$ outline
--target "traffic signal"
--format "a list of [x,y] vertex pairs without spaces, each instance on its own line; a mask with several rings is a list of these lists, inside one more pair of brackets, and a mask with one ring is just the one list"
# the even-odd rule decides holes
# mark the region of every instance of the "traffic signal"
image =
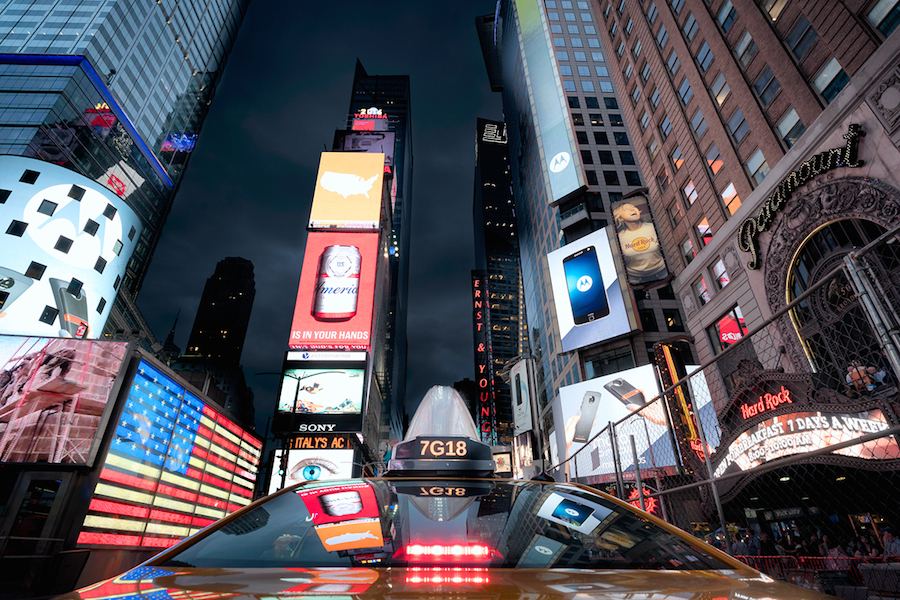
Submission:
[[283,451],[280,460],[280,464],[278,474],[279,476],[283,476],[287,469],[288,460],[287,451]]

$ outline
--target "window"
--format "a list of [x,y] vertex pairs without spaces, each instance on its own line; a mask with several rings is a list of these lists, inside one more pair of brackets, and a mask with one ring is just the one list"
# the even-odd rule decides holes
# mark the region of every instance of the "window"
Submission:
[[651,26],[654,24],[656,19],[658,15],[658,11],[655,2],[651,2],[650,6],[647,13],[647,17],[648,21]]
[[683,189],[683,195],[689,206],[693,205],[696,201],[698,197],[697,191],[693,182],[693,180],[689,180]]
[[723,166],[723,162],[716,144],[714,142],[707,151],[705,156],[707,165],[715,176]]
[[655,138],[651,138],[647,145],[647,150],[651,160],[655,159],[659,151],[659,146],[657,141]]
[[891,34],[900,22],[900,3],[896,0],[879,0],[871,10],[866,15],[870,23],[886,37]]
[[805,131],[805,127],[794,108],[790,108],[777,124],[777,128],[782,139],[789,149],[792,147]]
[[739,40],[734,49],[739,61],[744,67],[748,66],[758,49],[756,44],[753,40],[749,31],[746,31]]
[[684,5],[684,0],[670,0],[670,4],[675,14],[678,15],[683,7]]
[[641,186],[642,184],[639,175],[637,171],[624,171],[626,181],[626,185],[631,186]]
[[[577,109],[580,108],[580,99],[576,96],[567,96],[567,100],[569,108],[573,108]],[[571,68],[570,71],[571,74]]]
[[580,10],[589,10],[589,3],[585,1],[580,1],[576,3],[577,8]]
[[718,289],[721,289],[728,285],[730,280],[723,260],[719,259],[713,267],[714,280]]
[[592,17],[590,13],[580,13],[580,18],[582,22],[586,22],[588,23],[592,22]]
[[611,97],[604,97],[604,104],[607,109],[614,110],[618,110],[619,106],[616,99]]
[[573,124],[576,126],[584,126],[584,122],[583,115],[579,113],[574,113],[572,114]]
[[559,21],[559,17],[558,12],[548,12],[548,20],[551,21]]
[[656,39],[661,50],[666,46],[668,39],[668,34],[665,25],[663,24],[657,34]]
[[620,43],[618,47],[617,48],[616,53],[618,58],[621,59],[625,51],[625,45],[624,41],[620,41]]
[[754,84],[754,89],[765,107],[767,106],[775,95],[780,89],[780,83],[774,76],[770,67],[767,65]]
[[695,254],[691,240],[687,238],[680,244],[682,256],[686,264],[690,264],[693,260],[695,258]]
[[674,168],[674,172],[678,172],[684,162],[684,158],[679,145],[673,151],[670,157]]
[[731,0],[726,0],[719,12],[717,20],[726,34],[730,30],[737,16],[737,12],[734,8]]
[[761,149],[757,149],[751,157],[746,161],[745,165],[753,180],[758,184],[763,180],[770,170],[765,159]]
[[578,35],[580,34],[579,27],[576,25],[569,24],[571,25],[567,25],[567,30],[570,35]]
[[672,126],[669,117],[666,115],[660,123],[659,127],[663,140],[667,139],[670,134],[672,130]]
[[647,130],[646,129],[649,125],[650,118],[648,112],[644,110],[641,117],[640,118],[640,125],[642,129],[643,130]]
[[588,80],[581,80],[582,87],[582,91],[587,93],[591,93],[595,92],[594,83]]
[[764,0],[763,7],[769,15],[772,21],[776,21],[783,9],[786,5],[788,0]]
[[570,45],[575,48],[580,48],[584,47],[582,39],[578,37],[571,37],[570,40]]
[[589,143],[588,138],[587,132],[583,131],[576,131],[576,138],[578,143],[586,145]]
[[710,89],[711,89],[714,98],[718,106],[721,106],[730,93],[730,88],[726,82],[724,74],[720,72],[714,81]]
[[701,110],[698,109],[695,113],[691,121],[692,128],[694,132],[698,138],[702,138],[707,128],[707,125]]
[[681,99],[683,104],[687,105],[693,95],[692,90],[688,81],[686,77],[682,82],[679,88],[679,95]]
[[596,28],[592,25],[584,25],[583,27],[586,34],[592,35],[596,35]]
[[595,171],[586,170],[585,172],[588,185],[598,185],[598,179]]
[[640,98],[641,94],[641,90],[639,86],[635,85],[631,91],[630,95],[633,103],[635,105],[637,104]]
[[711,326],[707,330],[715,354],[719,354],[733,344],[740,340],[748,331],[741,312],[738,306],[735,307]]
[[740,143],[749,131],[749,127],[742,113],[741,109],[737,109],[731,118],[728,123],[728,127],[736,142]]
[[639,57],[641,52],[642,46],[641,40],[637,39],[639,40],[636,40],[632,50],[632,53],[635,59]]
[[741,201],[737,193],[733,183],[729,183],[721,193],[722,200],[725,208],[726,214],[730,216],[735,214],[741,205]]
[[612,152],[608,150],[598,150],[599,160],[600,164],[604,164],[609,165],[615,164]]
[[617,10],[620,15],[624,11],[626,4],[625,0],[620,0]]
[[557,55],[558,61],[569,61],[568,51],[557,51]]
[[698,238],[701,242],[701,246],[706,246],[712,239],[713,235],[710,227],[706,218],[698,223],[696,227]]
[[614,91],[612,83],[608,81],[602,81],[599,83],[600,87],[600,92],[605,93],[613,93]]
[[550,27],[551,29],[551,33],[554,34],[563,34],[561,25],[555,23],[551,23]]
[[596,76],[601,77],[609,77],[609,72],[607,67],[605,66],[595,66],[595,68]]
[[561,47],[566,47],[565,38],[561,37],[555,37],[553,38],[554,46],[558,48]]
[[634,23],[633,19],[629,18],[628,22],[626,25],[625,30],[626,34],[630,35],[632,32],[634,27]]
[[592,60],[595,62],[605,62],[604,56],[603,56],[602,52],[593,51],[595,52],[591,52]]
[[683,219],[683,212],[681,206],[679,202],[674,202],[667,208],[667,212],[670,219],[673,227],[677,226],[679,222]]
[[575,82],[570,80],[565,80],[563,81],[564,85],[564,89],[569,92],[575,92],[576,90]]
[[709,46],[705,40],[697,55],[697,60],[701,70],[705,72],[708,68],[713,59],[713,55]]
[[627,133],[623,132],[614,132],[613,134],[616,145],[629,145],[629,141],[628,138]]
[[651,68],[649,63],[645,63],[642,68],[641,73],[641,79],[643,83],[646,83],[649,78],[651,74]]
[[698,28],[698,24],[692,12],[685,22],[683,26],[683,30],[685,34],[689,41],[693,40],[697,32]]
[[630,79],[633,73],[633,67],[631,63],[626,63],[626,65],[624,69],[623,70],[623,76],[626,82],[627,83]]
[[564,12],[564,17],[565,21],[570,22],[574,22],[576,21],[576,17],[574,13],[568,12]]
[[673,49],[667,60],[667,67],[671,75],[675,76],[680,66],[680,62],[675,51]]
[[709,302],[711,298],[705,282],[705,278],[701,277],[693,283],[693,288],[696,296],[699,301],[701,306]]
[[660,93],[658,88],[655,88],[650,97],[650,101],[654,109],[658,107],[660,100]]
[[590,379],[606,375],[611,375],[627,369],[633,368],[635,363],[629,346],[625,346],[594,355],[585,360],[585,371],[587,379]]
[[614,171],[604,171],[604,177],[606,185],[611,186],[618,186],[620,185],[617,173]]
[[[560,73],[562,76],[566,76],[570,77],[573,76],[573,72],[571,66],[567,65],[560,65]],[[570,106],[571,108],[571,104],[570,102]]]
[[797,22],[785,38],[785,41],[798,60],[802,60],[806,55],[818,37],[817,33],[811,25],[805,15],[801,14]]
[[830,61],[823,67],[813,80],[813,84],[820,92],[826,101],[830,103],[849,81],[849,78],[841,67],[836,58],[832,57]]
[[624,122],[622,118],[621,114],[613,113],[609,113],[609,122],[611,126],[624,126]]
[[[599,102],[597,97],[587,96],[585,99],[586,108],[590,108],[599,109]],[[592,116],[592,122],[593,120],[593,114]]]
[[685,331],[684,325],[680,313],[678,309],[663,309],[663,316],[666,323],[667,330],[671,332],[681,332]]
[[657,332],[659,330],[655,314],[653,308],[648,308],[644,309],[638,309],[642,330],[646,332]]
[[635,161],[632,151],[619,151],[620,163],[623,165],[636,165]]
[[665,192],[668,188],[670,186],[671,180],[667,167],[664,165],[657,174],[656,179],[661,192]]
[[601,132],[595,131],[594,134],[595,144],[600,145],[609,145],[608,137],[606,132]]
[[583,164],[593,164],[593,159],[592,154],[590,150],[581,150],[581,156]]
[[575,51],[574,53],[575,61],[578,62],[586,62],[587,60],[586,53],[582,51]]

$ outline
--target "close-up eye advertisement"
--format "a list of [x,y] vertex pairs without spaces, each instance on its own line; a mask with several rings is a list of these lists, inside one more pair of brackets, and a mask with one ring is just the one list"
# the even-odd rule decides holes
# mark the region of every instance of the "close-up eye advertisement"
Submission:
[[[285,487],[298,483],[304,483],[316,481],[337,480],[347,479],[353,476],[354,449],[329,449],[303,450],[287,450],[288,456],[285,480]],[[281,488],[281,476],[276,468],[269,484],[268,493],[273,493]],[[275,451],[275,465],[280,465],[283,450],[279,449]]]

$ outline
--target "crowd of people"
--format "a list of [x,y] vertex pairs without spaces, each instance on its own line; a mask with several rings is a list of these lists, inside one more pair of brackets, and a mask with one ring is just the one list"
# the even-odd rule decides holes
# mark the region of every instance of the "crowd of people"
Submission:
[[888,526],[881,529],[882,541],[874,535],[860,535],[853,538],[824,534],[820,537],[814,532],[808,538],[788,533],[776,540],[766,533],[752,532],[734,535],[732,539],[732,555],[737,556],[793,556],[798,558],[815,557],[838,559],[844,558],[869,559],[877,559],[887,561],[900,561],[900,539],[894,537],[894,529]]

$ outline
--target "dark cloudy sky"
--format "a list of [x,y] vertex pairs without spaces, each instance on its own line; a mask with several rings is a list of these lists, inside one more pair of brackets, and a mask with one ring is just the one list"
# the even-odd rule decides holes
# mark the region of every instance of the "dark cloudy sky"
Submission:
[[249,9],[137,302],[157,338],[164,340],[181,308],[175,341],[184,350],[204,285],[220,259],[236,255],[253,261],[257,295],[241,360],[256,395],[256,419],[260,432],[274,409],[278,377],[254,376],[258,372],[279,370],[286,347],[306,236],[305,230],[320,152],[331,145],[334,130],[345,125],[356,58],[360,59],[370,75],[410,75],[414,156],[412,239],[410,263],[408,402],[418,402],[430,386],[474,377],[469,273],[474,264],[472,218],[475,118],[501,118],[500,95],[490,92],[474,24],[476,16],[494,12],[491,0],[434,3],[408,0],[387,2],[296,2],[252,0]]

